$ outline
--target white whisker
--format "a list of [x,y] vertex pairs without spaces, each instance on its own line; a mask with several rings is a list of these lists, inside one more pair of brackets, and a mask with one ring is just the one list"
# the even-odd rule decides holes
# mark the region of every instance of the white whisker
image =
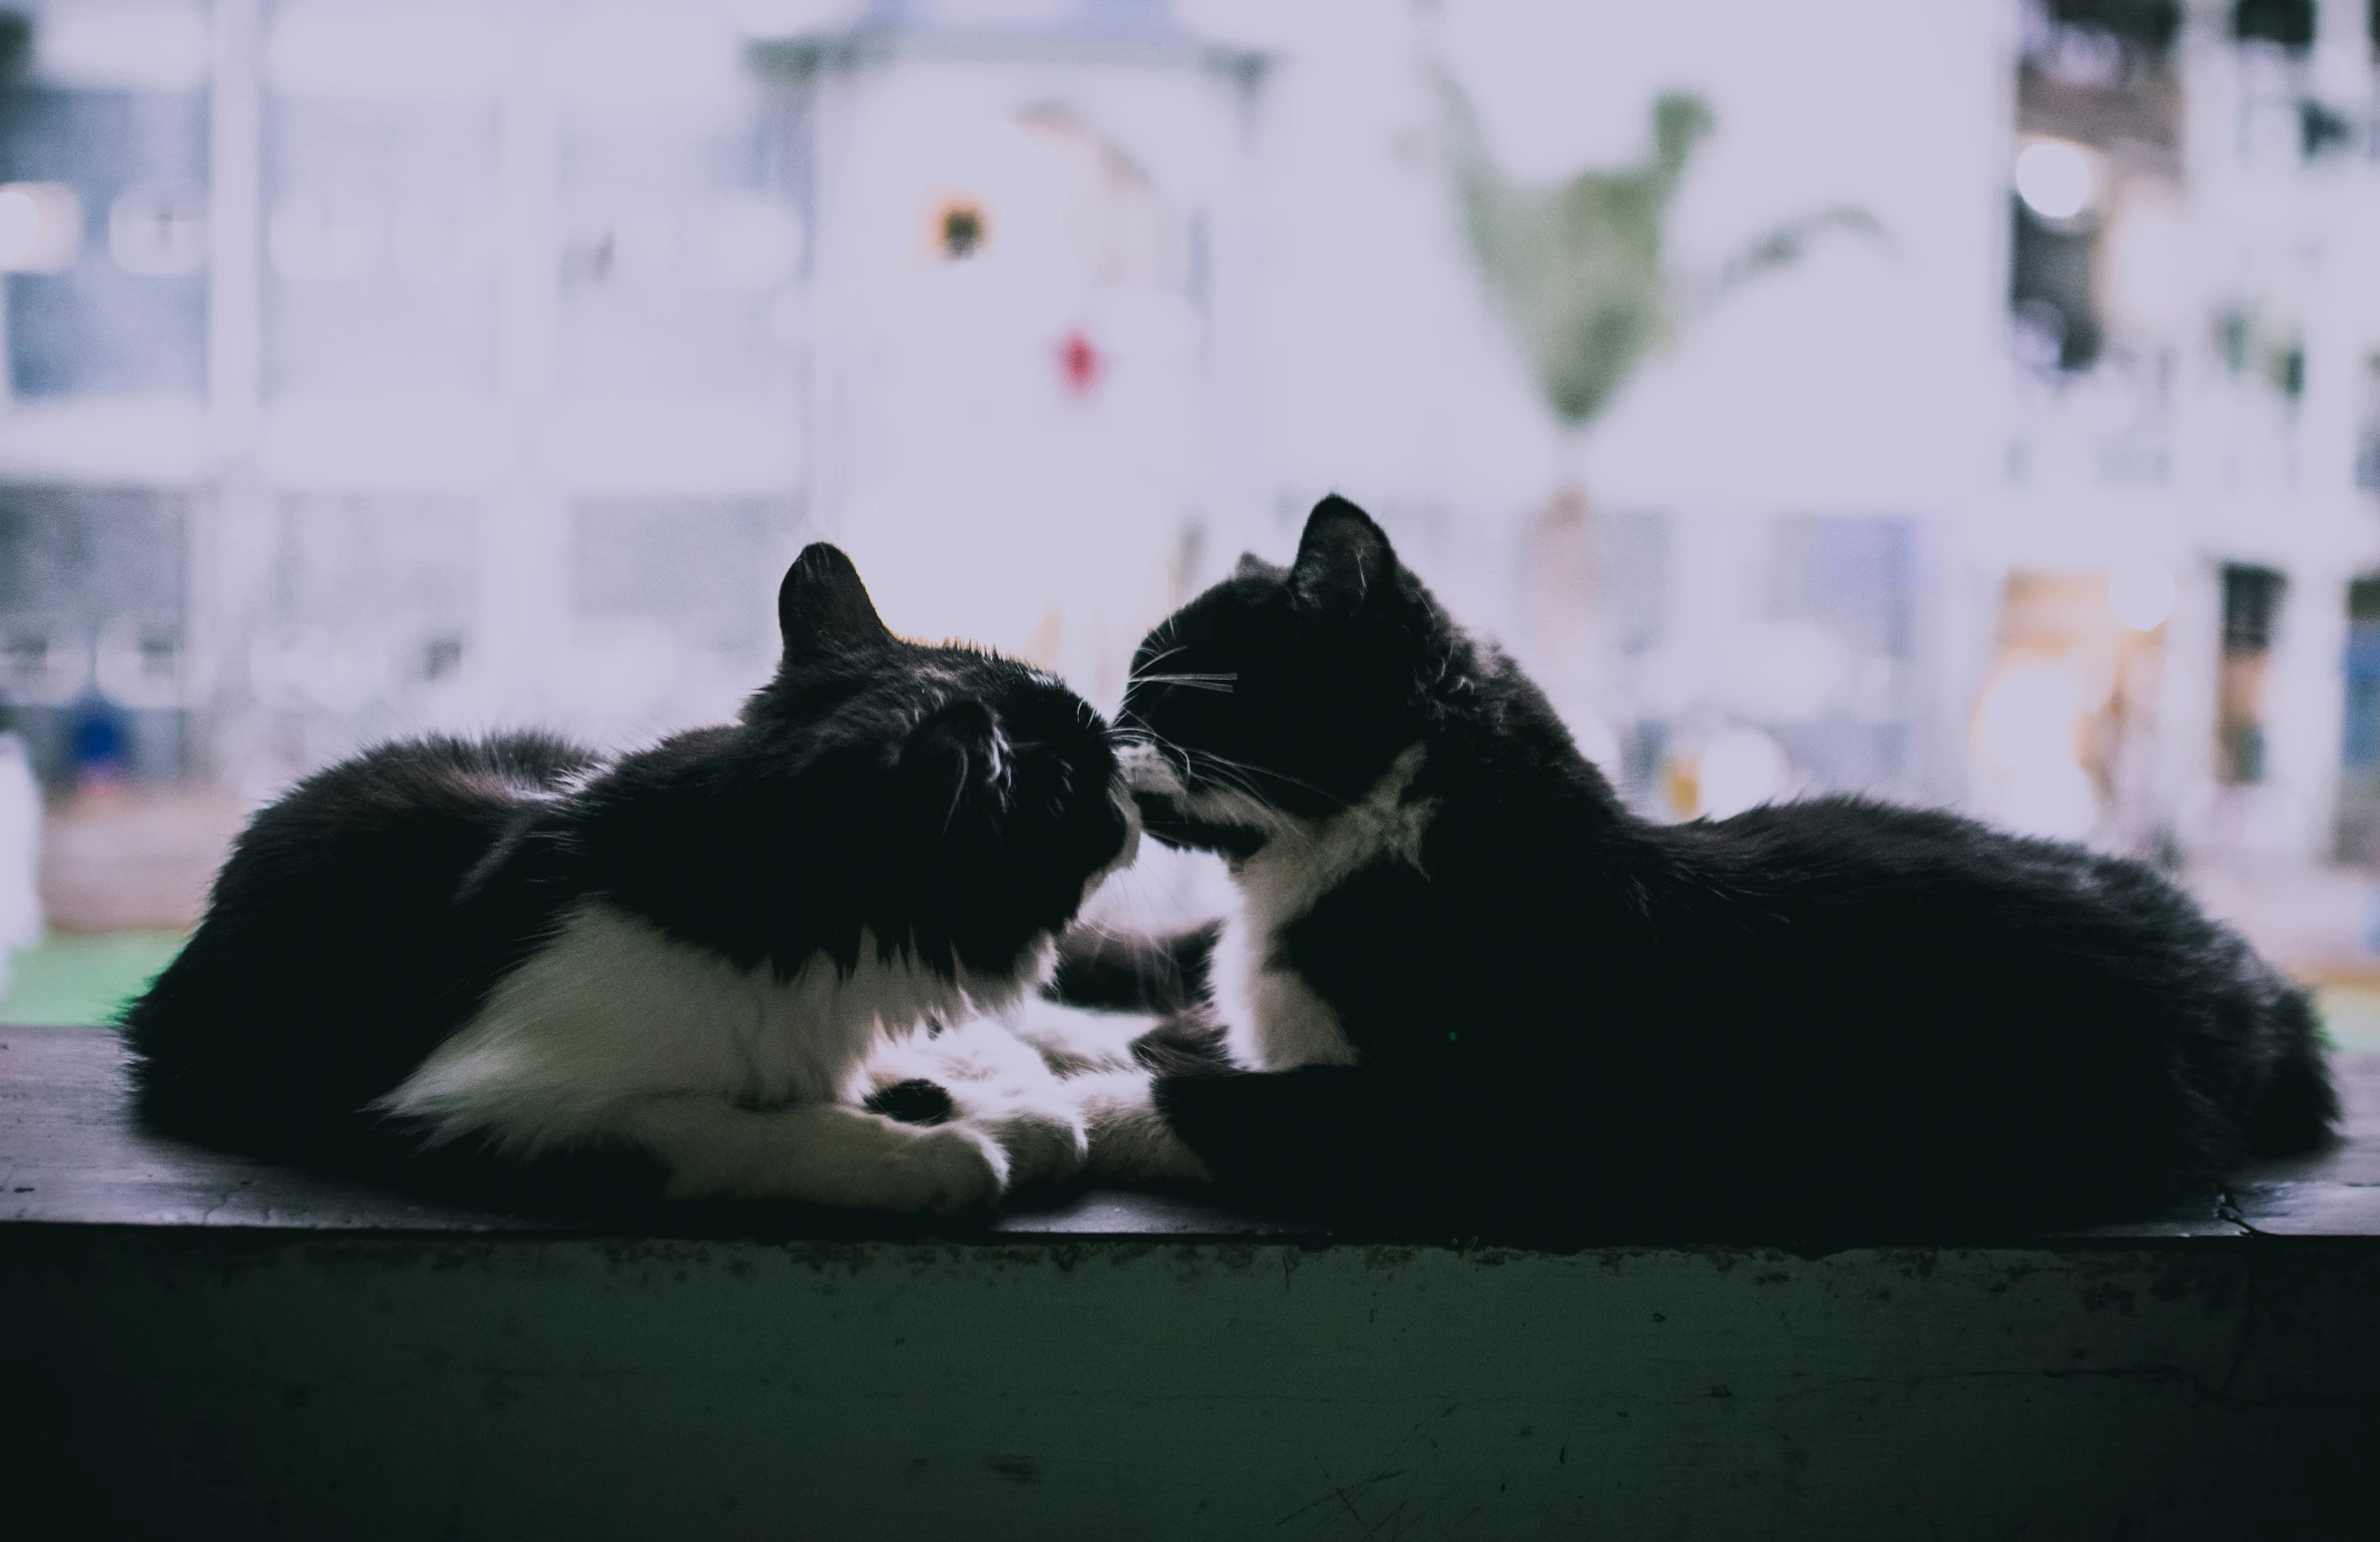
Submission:
[[1175,674],[1134,677],[1132,685],[1177,685],[1190,689],[1209,690],[1228,694],[1233,690],[1238,675],[1234,674]]
[[1232,784],[1227,773],[1235,773],[1243,779],[1236,784],[1238,789],[1261,799],[1262,795],[1247,778],[1264,778],[1310,791],[1342,807],[1347,806],[1346,801],[1311,782],[1268,768],[1260,767],[1217,755],[1209,751],[1199,750],[1190,752],[1212,778]]

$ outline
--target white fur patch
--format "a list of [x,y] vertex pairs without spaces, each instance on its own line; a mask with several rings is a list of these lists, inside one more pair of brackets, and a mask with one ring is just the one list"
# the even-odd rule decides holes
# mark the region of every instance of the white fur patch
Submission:
[[853,1091],[855,1100],[914,1077],[933,1082],[950,1095],[955,1119],[996,1139],[1007,1162],[1009,1184],[1040,1178],[1066,1178],[1088,1167],[1103,1177],[1131,1181],[1208,1181],[1210,1176],[1197,1156],[1173,1133],[1154,1105],[1152,1074],[1132,1059],[1131,1043],[1158,1023],[1153,1017],[1083,1011],[1028,995],[999,1013],[925,1036],[888,1042],[870,1056]]
[[989,1133],[960,1123],[920,1129],[845,1105],[822,1102],[761,1111],[741,1109],[710,1096],[644,1098],[621,1111],[619,1133],[660,1157],[670,1173],[668,1195],[679,1200],[716,1196],[790,1199],[813,1203],[895,1210],[947,1212],[992,1204],[1007,1186],[1012,1171],[1008,1154]]
[[1185,790],[1180,773],[1161,753],[1133,758],[1125,771],[1143,789],[1172,797],[1196,819],[1263,830],[1266,839],[1251,856],[1225,859],[1243,901],[1238,911],[1226,917],[1211,960],[1210,990],[1232,1060],[1256,1070],[1279,1070],[1310,1064],[1353,1064],[1358,1057],[1331,1008],[1294,971],[1270,967],[1281,930],[1308,912],[1319,899],[1367,865],[1385,858],[1419,865],[1420,848],[1436,804],[1405,796],[1424,760],[1423,745],[1404,750],[1363,798],[1319,820],[1294,816],[1235,789]]
[[1008,1165],[1007,1182],[1068,1178],[1082,1169],[1089,1155],[1089,1134],[1078,1106],[1035,1048],[1007,1031],[996,1019],[980,1018],[943,1029],[935,1037],[909,1036],[879,1047],[862,1069],[854,1101],[909,1079],[933,1081],[950,1097],[956,1122],[985,1132],[1000,1145]]
[[[433,1142],[482,1133],[503,1149],[525,1157],[606,1136],[626,1139],[656,1151],[673,1169],[673,1193],[780,1194],[835,1203],[878,1205],[887,1186],[929,1206],[983,1176],[987,1138],[974,1133],[975,1158],[942,1140],[940,1169],[863,1177],[867,1164],[930,1133],[846,1109],[853,1119],[795,1116],[788,1106],[831,1103],[880,1036],[907,1032],[929,1015],[954,1019],[1006,1004],[1050,964],[1047,945],[1013,978],[989,978],[963,970],[950,981],[900,955],[882,959],[873,936],[862,932],[860,962],[847,977],[822,953],[786,982],[764,965],[746,970],[597,901],[572,911],[553,940],[498,984],[481,1011],[377,1105],[388,1112],[427,1121]],[[787,1141],[825,1142],[814,1154],[775,1151]],[[993,1194],[1006,1177],[1006,1162],[997,1162]]]
[[1036,1051],[1051,1073],[1063,1077],[1093,1071],[1130,1069],[1137,1065],[1132,1053],[1133,1044],[1162,1021],[1158,1016],[1085,1010],[1066,1006],[1029,993],[997,1015],[999,1024],[1011,1035]]

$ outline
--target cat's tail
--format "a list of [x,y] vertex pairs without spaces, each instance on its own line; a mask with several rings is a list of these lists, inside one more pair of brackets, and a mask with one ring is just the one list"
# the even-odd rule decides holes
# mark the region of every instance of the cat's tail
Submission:
[[2279,1157],[2317,1151],[2333,1143],[2341,1109],[2324,1054],[2322,1034],[2307,991],[2291,988],[2279,992],[2266,1025],[2274,1055],[2248,1116],[2246,1135],[2249,1152],[2258,1157]]

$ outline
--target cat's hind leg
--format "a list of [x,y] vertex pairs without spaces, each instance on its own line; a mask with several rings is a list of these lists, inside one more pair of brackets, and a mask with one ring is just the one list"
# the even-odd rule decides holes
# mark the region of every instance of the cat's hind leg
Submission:
[[770,1110],[747,1110],[715,1097],[685,1095],[640,1100],[623,1117],[623,1134],[658,1157],[669,1173],[667,1193],[671,1199],[726,1198],[779,1199],[855,1208],[946,1213],[995,1204],[1010,1178],[1010,1159],[998,1141],[966,1123],[923,1127],[905,1124],[840,1103],[808,1103]]
[[1089,1134],[1089,1167],[1098,1176],[1131,1182],[1201,1183],[1211,1181],[1211,1172],[1195,1151],[1175,1133],[1154,1099],[1155,1078],[1148,1070],[1095,1071],[1067,1079],[1066,1092],[1075,1100]]

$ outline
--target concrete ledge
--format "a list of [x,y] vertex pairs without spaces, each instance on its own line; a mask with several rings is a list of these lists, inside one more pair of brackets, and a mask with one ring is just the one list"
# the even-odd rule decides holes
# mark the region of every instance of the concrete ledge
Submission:
[[2380,1228],[2370,1224],[2380,1064],[2352,1064],[2358,1141],[2324,1162],[2244,1182],[2214,1213],[2009,1246],[1859,1247],[1812,1257],[1771,1249],[1601,1246],[1560,1253],[1372,1246],[1136,1196],[1092,1196],[967,1237],[650,1237],[431,1212],[162,1146],[124,1128],[105,1035],[0,1029],[0,1159],[10,1205],[0,1231],[1,1530],[27,1537],[124,1530],[264,1536],[910,1537],[960,1526],[971,1536],[2277,1536],[2368,1532],[2380,1510]]

